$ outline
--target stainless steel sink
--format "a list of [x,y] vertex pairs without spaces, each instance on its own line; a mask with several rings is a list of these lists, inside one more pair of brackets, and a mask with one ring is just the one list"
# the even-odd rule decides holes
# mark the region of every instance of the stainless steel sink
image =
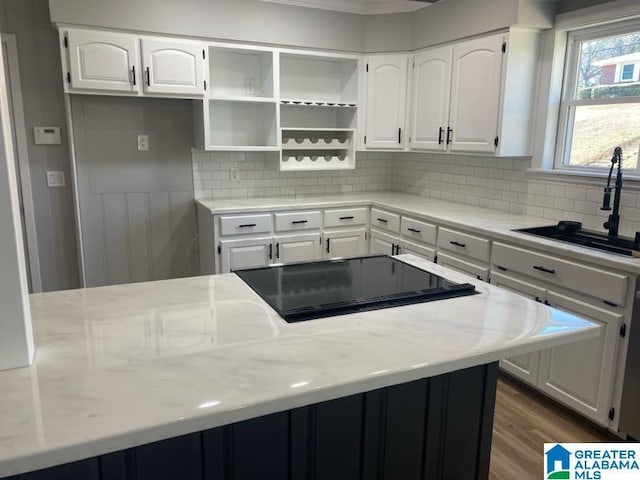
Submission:
[[640,250],[640,245],[633,239],[621,236],[611,237],[604,233],[587,230],[582,229],[581,224],[577,222],[560,222],[556,225],[517,229],[513,230],[520,232],[568,243],[616,254],[628,256],[632,256],[632,250]]

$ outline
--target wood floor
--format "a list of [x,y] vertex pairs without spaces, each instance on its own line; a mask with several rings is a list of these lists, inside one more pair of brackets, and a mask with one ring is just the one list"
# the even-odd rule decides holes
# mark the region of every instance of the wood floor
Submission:
[[538,480],[543,478],[543,443],[548,442],[610,442],[620,440],[606,430],[599,428],[570,411],[550,401],[540,394],[524,386],[504,375],[500,375],[498,386],[494,424],[490,476],[490,480]]

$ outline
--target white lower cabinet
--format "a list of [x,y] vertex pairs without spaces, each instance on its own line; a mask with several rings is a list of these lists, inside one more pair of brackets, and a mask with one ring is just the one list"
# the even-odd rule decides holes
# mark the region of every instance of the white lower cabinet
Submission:
[[367,254],[366,231],[365,227],[360,229],[333,231],[331,232],[324,232],[324,258],[353,257]]
[[623,315],[606,310],[552,291],[547,291],[547,302],[552,306],[590,320],[602,326],[597,337],[572,344],[543,351],[540,354],[540,368],[538,380],[538,387],[549,395],[570,406],[587,417],[602,425],[608,425],[612,397],[619,331],[623,320]]
[[372,255],[394,255],[398,253],[399,245],[400,242],[399,237],[378,231],[372,229],[370,233],[369,248],[369,253]]
[[[510,250],[517,250],[513,247],[495,243],[492,260],[491,283],[542,302],[559,310],[568,312],[597,323],[601,327],[597,337],[564,346],[502,360],[500,365],[503,370],[531,385],[600,425],[609,426],[611,421],[610,411],[614,405],[613,393],[620,340],[620,329],[624,321],[623,308],[609,301],[585,296],[583,291],[562,293],[562,289],[569,288],[579,282],[574,282],[570,285],[563,285],[556,279],[554,284],[525,276],[530,269],[520,266],[515,260],[511,261]],[[517,249],[520,255],[512,258],[522,259],[538,253]],[[555,261],[548,270],[561,272],[562,263]],[[614,294],[613,290],[603,289],[602,295],[610,296]],[[504,264],[515,267],[515,271],[505,268]],[[625,297],[627,292],[620,292],[616,296]],[[622,279],[621,284],[626,285],[626,279]],[[603,275],[615,275],[603,271]],[[585,270],[591,267],[581,266]]]
[[437,257],[437,262],[438,264],[475,277],[480,280],[487,281],[488,277],[488,267],[480,264],[477,264],[466,259],[451,255],[438,252]]
[[220,273],[227,273],[235,270],[266,266],[272,262],[272,237],[260,237],[254,238],[231,240],[220,240],[219,244],[220,264]]
[[[500,367],[512,375],[527,383],[535,386],[537,384],[540,358],[540,352],[534,352],[529,354],[520,355],[502,360],[500,363]],[[498,286],[533,299],[537,301],[543,301],[545,294],[544,289],[505,275],[492,271],[491,274],[491,284]]]
[[320,233],[314,233],[312,234],[304,234],[285,236],[280,236],[274,237],[275,247],[274,259],[276,262],[287,263],[301,262],[318,260],[322,258],[321,243],[321,237]]
[[399,253],[405,254],[412,254],[425,259],[429,261],[433,261],[435,257],[435,248],[423,245],[405,240],[401,240]]

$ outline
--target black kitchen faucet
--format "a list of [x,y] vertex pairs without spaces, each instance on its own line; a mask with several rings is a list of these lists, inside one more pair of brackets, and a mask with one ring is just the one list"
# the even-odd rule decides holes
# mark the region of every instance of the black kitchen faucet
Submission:
[[612,209],[610,205],[612,187],[610,185],[613,170],[616,164],[618,165],[615,187],[613,211],[609,216],[607,221],[603,224],[604,228],[608,230],[608,235],[611,237],[618,237],[618,232],[620,220],[620,213],[619,215],[621,197],[621,193],[623,181],[621,168],[622,156],[622,149],[618,146],[614,150],[611,162],[611,166],[606,187],[604,189],[603,205],[600,210],[611,211]]

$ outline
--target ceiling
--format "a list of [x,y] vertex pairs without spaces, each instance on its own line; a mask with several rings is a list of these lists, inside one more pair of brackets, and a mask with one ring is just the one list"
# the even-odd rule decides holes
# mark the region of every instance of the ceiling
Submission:
[[408,12],[414,11],[429,5],[423,1],[397,0],[260,0],[263,1],[307,7],[328,10],[369,15]]

